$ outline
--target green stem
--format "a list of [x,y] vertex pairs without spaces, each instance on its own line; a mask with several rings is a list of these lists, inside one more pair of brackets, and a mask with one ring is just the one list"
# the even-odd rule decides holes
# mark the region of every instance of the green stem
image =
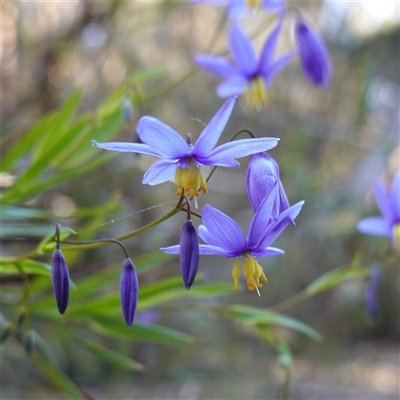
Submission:
[[302,291],[297,294],[284,301],[270,307],[268,307],[268,311],[269,310],[277,312],[280,312],[297,304],[298,303],[303,301],[309,297],[309,295],[307,291]]

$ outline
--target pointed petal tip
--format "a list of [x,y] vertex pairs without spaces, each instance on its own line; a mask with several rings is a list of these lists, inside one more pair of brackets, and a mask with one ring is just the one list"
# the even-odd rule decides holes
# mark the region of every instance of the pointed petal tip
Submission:
[[92,145],[96,147],[98,147],[98,142],[94,140],[92,140]]

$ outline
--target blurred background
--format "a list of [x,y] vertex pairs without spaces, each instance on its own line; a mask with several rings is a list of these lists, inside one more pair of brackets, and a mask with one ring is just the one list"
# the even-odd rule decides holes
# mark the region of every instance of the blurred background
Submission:
[[[278,48],[278,54],[294,48],[291,13],[300,8],[325,39],[333,60],[334,74],[329,90],[316,88],[304,78],[297,58],[275,80],[269,93],[270,107],[259,112],[249,111],[239,99],[221,141],[227,141],[242,128],[249,128],[258,136],[280,137],[280,144],[269,153],[280,163],[281,177],[291,204],[304,199],[306,204],[296,221],[296,228],[289,227],[274,245],[285,250],[285,256],[261,261],[270,282],[263,287],[260,298],[244,289],[218,298],[206,299],[201,304],[242,304],[265,308],[292,297],[325,272],[350,263],[358,252],[369,266],[389,251],[387,239],[358,234],[355,226],[360,218],[378,214],[371,187],[377,176],[388,184],[399,167],[399,98],[400,90],[399,3],[375,0],[358,2],[290,2]],[[142,115],[152,115],[184,134],[190,132],[195,139],[223,103],[213,91],[220,79],[196,68],[192,56],[206,52],[217,37],[212,53],[229,56],[225,8],[176,2],[78,1],[72,2],[54,1],[2,2],[2,60],[1,65],[2,143],[4,156],[43,115],[57,109],[78,87],[84,90],[78,114],[92,112],[113,91],[139,72],[156,68],[163,72],[143,84],[131,85],[124,95],[134,97],[133,116],[119,126],[114,137],[117,141],[136,141],[135,124]],[[64,337],[57,338],[49,325],[41,325],[62,370],[93,398],[122,399],[249,399],[276,398],[284,375],[273,348],[239,324],[206,310],[161,308],[142,314],[146,323],[158,322],[193,336],[193,343],[149,343],[139,340],[107,342],[110,348],[131,356],[146,367],[142,372],[120,370],[83,353]],[[383,269],[378,292],[379,315],[375,320],[369,316],[363,298],[369,279],[350,281],[286,310],[285,314],[307,323],[320,332],[324,340],[318,343],[299,333],[279,327],[278,332],[289,345],[294,356],[289,394],[292,399],[399,399],[399,268]],[[176,205],[175,186],[169,182],[155,187],[141,185],[142,175],[154,159],[119,152],[108,162],[72,180],[50,188],[20,202],[24,206],[52,212],[54,222],[60,218],[79,233],[86,221],[75,216],[77,210],[95,208],[106,204],[113,193],[116,207],[105,212],[100,223],[89,228],[95,237],[114,237],[147,224]],[[2,346],[2,399],[43,399],[68,398],[45,380],[26,360],[23,348],[10,339]],[[247,159],[242,159],[240,170],[218,168],[209,184],[209,194],[199,197],[200,210],[206,202],[233,217],[245,231],[253,214],[248,201],[245,182]],[[182,212],[153,230],[125,241],[133,259],[164,246],[177,244],[185,216]],[[85,277],[119,261],[120,256],[113,246],[72,254],[69,264],[73,281]],[[277,20],[273,14],[254,13],[239,21],[242,28],[252,36],[258,50]],[[199,269],[206,282],[231,282],[231,260],[203,256]],[[42,237],[18,232],[3,238],[2,251],[5,256],[26,254]],[[159,267],[139,276],[141,285],[179,274],[178,257],[168,256]],[[1,175],[2,190],[6,190],[31,161],[24,159]],[[105,293],[118,290],[117,285],[110,285]]]

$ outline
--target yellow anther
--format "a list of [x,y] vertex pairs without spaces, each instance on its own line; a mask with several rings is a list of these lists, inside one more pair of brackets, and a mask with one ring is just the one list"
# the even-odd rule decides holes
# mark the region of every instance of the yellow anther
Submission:
[[249,8],[257,10],[260,10],[261,8],[261,0],[246,0],[246,2]]
[[[260,278],[266,284],[267,280],[262,268],[259,264],[255,258],[248,253],[244,253],[241,258],[242,262],[243,274],[246,280],[247,285],[249,290],[253,291],[264,286],[260,282]],[[235,261],[232,271],[232,275],[234,280],[234,290],[238,290],[239,285],[240,269],[238,261]]]
[[239,287],[240,268],[238,261],[235,261],[233,265],[232,272],[232,276],[234,280],[234,290],[237,291]]
[[176,195],[181,195],[183,190],[184,196],[188,196],[192,195],[196,196],[200,196],[200,188],[204,193],[208,192],[206,185],[205,179],[198,166],[191,162],[188,168],[177,167],[175,178],[175,183],[177,187]]
[[253,78],[250,82],[245,91],[244,96],[244,101],[246,105],[250,108],[259,110],[264,107],[268,107],[268,102],[267,91],[265,85],[264,78],[260,77]]

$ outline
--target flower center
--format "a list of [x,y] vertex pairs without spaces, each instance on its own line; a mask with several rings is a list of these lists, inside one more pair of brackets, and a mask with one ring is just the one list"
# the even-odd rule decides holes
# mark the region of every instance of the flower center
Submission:
[[[263,268],[260,266],[255,257],[246,254],[242,260],[243,274],[247,282],[248,289],[253,291],[257,288],[262,288],[263,286],[260,282],[260,278],[265,283],[267,283],[267,279],[263,271]],[[235,261],[232,271],[232,276],[234,280],[234,290],[237,291],[239,287],[240,267],[238,261]]]
[[204,193],[208,192],[206,185],[205,179],[203,175],[200,170],[200,167],[189,161],[189,167],[179,166],[176,171],[175,178],[175,183],[177,187],[176,194],[180,196],[183,190],[184,196],[188,196],[192,195],[196,196],[200,196],[200,188]]
[[253,109],[259,110],[263,107],[266,107],[268,104],[267,90],[265,85],[264,80],[260,75],[256,77],[251,79],[251,80],[246,88],[244,95],[244,101],[247,106]]
[[394,247],[400,251],[400,223],[395,223],[392,229],[392,231],[393,243]]

